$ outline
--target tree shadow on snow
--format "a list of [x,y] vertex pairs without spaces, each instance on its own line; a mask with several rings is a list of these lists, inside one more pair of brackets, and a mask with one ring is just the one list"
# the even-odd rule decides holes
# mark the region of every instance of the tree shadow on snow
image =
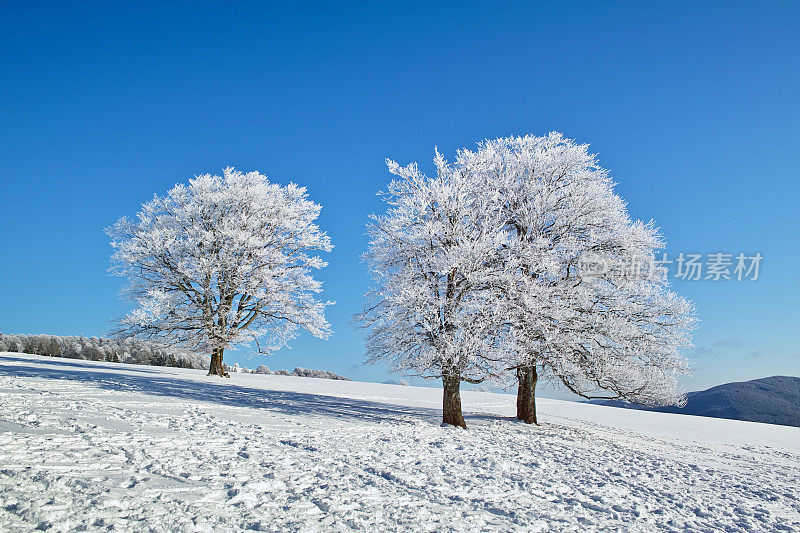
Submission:
[[[39,366],[0,364],[0,375],[66,380],[89,384],[107,390],[139,393],[213,403],[222,405],[254,408],[276,413],[296,415],[323,416],[353,421],[386,422],[409,424],[428,422],[438,424],[441,414],[439,410],[409,407],[363,400],[307,393],[270,390],[231,384],[220,384],[166,377],[150,370],[132,369],[138,372],[151,372],[155,375],[118,374],[94,371],[99,365],[57,360],[16,358],[3,355],[1,359],[4,363],[12,361],[29,363],[33,361]],[[102,365],[113,370],[126,370],[117,366]],[[309,386],[314,387],[310,377],[297,379],[309,379]],[[53,368],[41,367],[52,364]]]

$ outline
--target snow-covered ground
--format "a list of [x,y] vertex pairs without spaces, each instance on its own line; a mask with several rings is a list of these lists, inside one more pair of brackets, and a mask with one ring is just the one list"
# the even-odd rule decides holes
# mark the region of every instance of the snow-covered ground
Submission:
[[553,400],[538,401],[542,427],[532,427],[512,421],[514,396],[464,391],[463,402],[470,430],[439,427],[441,394],[438,389],[281,376],[233,374],[230,380],[206,377],[202,371],[93,362],[0,353],[0,531],[43,529],[208,530],[525,530],[800,530],[800,428],[629,410]]

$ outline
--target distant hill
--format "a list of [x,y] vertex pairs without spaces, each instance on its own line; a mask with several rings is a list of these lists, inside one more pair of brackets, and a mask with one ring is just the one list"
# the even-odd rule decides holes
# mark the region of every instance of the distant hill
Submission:
[[617,400],[597,402],[608,406],[722,418],[800,427],[800,377],[780,376],[773,376],[744,382],[737,382],[720,385],[702,391],[687,393],[687,405],[683,408],[671,407],[650,408]]

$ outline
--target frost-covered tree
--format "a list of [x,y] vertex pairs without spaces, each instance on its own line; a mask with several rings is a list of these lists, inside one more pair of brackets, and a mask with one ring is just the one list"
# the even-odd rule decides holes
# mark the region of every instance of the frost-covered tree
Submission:
[[679,350],[687,345],[694,320],[692,304],[670,291],[665,277],[654,268],[655,253],[664,243],[654,224],[630,220],[624,201],[613,192],[613,181],[584,146],[555,133],[542,137],[529,136],[482,142],[475,150],[461,150],[451,166],[437,153],[437,178],[427,178],[413,165],[402,168],[389,161],[390,170],[401,178],[389,186],[389,207],[385,216],[373,218],[367,257],[376,286],[361,318],[370,331],[366,340],[371,361],[390,361],[395,368],[427,377],[440,376],[444,382],[444,422],[463,426],[458,397],[458,382],[496,379],[505,371],[514,371],[518,382],[517,417],[529,423],[536,423],[535,388],[540,374],[585,398],[616,398],[654,405],[683,402],[676,378],[689,369]]
[[500,255],[508,273],[501,280],[503,297],[497,303],[504,309],[493,316],[501,320],[494,326],[503,338],[498,347],[518,379],[517,417],[529,423],[536,422],[534,394],[539,370],[571,391],[586,398],[617,398],[654,405],[679,403],[683,400],[675,378],[689,369],[679,350],[689,344],[689,333],[694,321],[692,304],[669,290],[665,278],[654,269],[655,252],[664,245],[654,224],[630,220],[624,201],[613,192],[614,183],[585,145],[579,145],[555,132],[545,137],[526,136],[480,142],[476,150],[460,150],[453,170],[473,184],[470,189],[490,199],[483,205],[502,219],[508,238]]
[[285,186],[271,183],[259,172],[243,173],[227,167],[222,176],[206,174],[174,187],[163,197],[157,196],[143,205],[135,222],[124,217],[107,230],[114,250],[112,272],[130,280],[124,293],[137,307],[121,321],[118,333],[135,335],[212,353],[209,374],[227,376],[222,354],[227,347],[255,342],[260,352],[268,353],[283,346],[303,328],[319,338],[329,337],[330,327],[324,317],[325,303],[314,298],[321,290],[321,283],[312,277],[312,270],[322,268],[327,264],[315,253],[332,250],[330,239],[315,223],[322,207],[307,198],[306,189],[291,183]]
[[387,159],[390,172],[398,177],[390,183],[386,194],[387,212],[381,216],[372,215],[369,227],[370,244],[365,257],[375,284],[368,296],[364,311],[356,317],[367,330],[367,349],[370,362],[388,362],[397,370],[427,378],[441,378],[443,382],[443,424],[467,427],[461,412],[460,383],[464,381],[475,383],[493,375],[493,334],[481,325],[493,323],[486,317],[492,313],[498,299],[491,291],[492,282],[497,273],[490,261],[500,244],[495,239],[502,236],[501,227],[482,217],[487,211],[479,204],[487,198],[477,193],[462,176],[451,169],[437,151],[436,160],[437,177],[431,178],[424,176],[415,164],[403,167]]

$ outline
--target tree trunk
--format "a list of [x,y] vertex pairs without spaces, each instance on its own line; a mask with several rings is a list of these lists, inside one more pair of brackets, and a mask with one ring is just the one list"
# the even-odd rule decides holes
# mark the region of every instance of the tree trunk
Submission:
[[466,429],[466,425],[462,413],[460,393],[460,376],[456,375],[445,375],[443,378],[443,416],[442,425],[453,425]]
[[536,367],[532,366],[525,366],[517,368],[518,387],[517,406],[517,419],[529,424],[534,424],[538,425],[536,414],[535,397],[535,389],[538,378]]
[[211,359],[209,371],[207,375],[216,375],[222,377],[230,377],[223,362],[223,349],[222,348],[218,349],[213,349]]

